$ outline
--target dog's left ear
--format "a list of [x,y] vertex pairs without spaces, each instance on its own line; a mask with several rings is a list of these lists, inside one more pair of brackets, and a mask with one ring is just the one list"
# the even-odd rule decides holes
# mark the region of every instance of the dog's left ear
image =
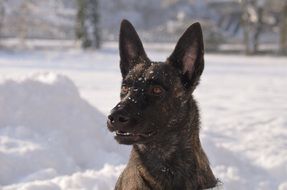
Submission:
[[120,60],[120,66],[121,72],[123,77],[125,77],[129,71],[130,70],[140,61],[143,61],[148,60],[144,49],[141,41],[135,29],[131,23],[127,20],[123,20],[121,23],[120,33],[119,40]]
[[186,30],[179,40],[173,52],[169,58],[168,58],[167,62],[179,69],[182,75],[182,82],[186,89],[190,89],[193,91],[196,86],[203,71],[204,67],[204,50],[202,30],[199,23],[194,23]]

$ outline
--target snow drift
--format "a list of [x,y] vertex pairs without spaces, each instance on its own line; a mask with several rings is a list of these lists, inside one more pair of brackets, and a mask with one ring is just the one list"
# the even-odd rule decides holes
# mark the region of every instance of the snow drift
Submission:
[[[61,59],[54,62],[63,62],[61,66],[55,64],[52,68],[60,68],[80,86],[81,93],[85,91],[87,99],[82,99],[75,84],[66,76],[50,73],[33,75],[22,79],[14,78],[0,80],[0,190],[80,190],[84,189],[101,190],[112,190],[116,180],[128,159],[127,147],[117,145],[112,136],[106,129],[105,122],[105,116],[87,102],[95,95],[97,100],[109,102],[116,102],[117,91],[105,91],[105,89],[116,89],[119,73],[112,70],[104,69],[103,63],[113,56],[107,56],[107,52],[102,52],[92,58],[88,55],[78,56],[88,61],[76,61],[88,69],[79,69],[79,65],[73,65],[75,57],[70,60]],[[267,190],[274,189],[287,190],[287,157],[286,140],[287,136],[286,103],[286,81],[287,66],[282,63],[262,64],[241,64],[245,59],[236,56],[237,63],[221,63],[227,58],[215,56],[211,65],[206,70],[201,84],[194,94],[199,101],[202,112],[202,123],[201,140],[215,174],[223,183],[226,190]],[[27,59],[32,63],[27,67],[22,68],[24,63],[13,65],[14,55],[9,58],[2,58],[2,72],[10,71],[5,67],[11,67],[14,73],[20,72],[14,68],[25,70],[40,64],[38,59]],[[109,59],[107,67],[115,68],[114,60]],[[98,107],[105,111],[113,104],[105,107]],[[113,92],[114,96],[108,98],[109,92]],[[42,62],[41,68],[50,63]],[[217,84],[221,84],[219,92]],[[71,59],[70,53],[66,58]],[[68,71],[72,66],[73,72]],[[96,77],[91,81],[90,76]]]
[[[32,76],[24,79],[6,80],[0,83],[0,161],[1,165],[0,174],[0,184],[3,185],[39,180],[45,180],[54,178],[60,175],[70,174],[88,169],[101,169],[105,163],[114,164],[119,164],[123,162],[123,158],[117,149],[118,144],[112,143],[112,135],[107,132],[105,125],[105,116],[81,98],[76,87],[71,80],[64,76],[49,73]],[[114,171],[109,174],[104,173],[108,170],[116,170],[115,168],[109,169],[106,167],[99,171],[92,171],[84,173],[81,177],[85,180],[90,180],[86,176],[91,172],[96,183],[100,184],[99,179],[103,179],[109,187],[114,184],[106,179],[119,173]],[[79,178],[79,174],[74,174],[72,179]]]

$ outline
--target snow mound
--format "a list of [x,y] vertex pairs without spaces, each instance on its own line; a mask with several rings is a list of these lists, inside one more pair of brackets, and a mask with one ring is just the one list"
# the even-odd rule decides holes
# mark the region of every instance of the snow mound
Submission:
[[[20,79],[16,78],[0,80],[0,190],[81,190],[85,189],[102,190],[112,190],[119,175],[128,159],[127,147],[121,147],[114,141],[111,134],[106,130],[105,117],[94,107],[81,98],[78,89],[72,81],[65,76],[51,73],[33,75]],[[203,127],[201,133],[201,140],[215,174],[223,183],[225,189],[239,190],[243,189],[252,190],[261,190],[270,189],[287,190],[287,162],[286,139],[287,135],[286,106],[286,89],[282,88],[287,83],[280,77],[284,76],[271,73],[267,76],[264,68],[264,78],[257,79],[254,87],[245,88],[250,83],[248,78],[237,83],[237,72],[227,76],[225,90],[222,95],[213,89],[223,77],[217,79],[217,71],[210,71],[209,81],[214,81],[203,87],[200,97],[201,107],[207,111],[203,113]],[[108,102],[107,92],[95,85],[92,89],[92,95],[101,94]],[[84,84],[90,89],[89,78],[85,72],[84,82],[80,86]],[[240,92],[244,88],[244,96],[234,96],[241,93],[233,90],[236,83]],[[265,89],[269,88],[270,77],[273,81],[272,89],[265,94]],[[104,86],[109,88],[109,84],[105,79]],[[252,67],[248,66],[248,72],[252,71]],[[110,73],[105,71],[100,77]],[[216,104],[211,97],[215,97]],[[218,115],[225,118],[218,119]],[[261,101],[264,100],[264,107]]]
[[[84,171],[88,169],[100,170],[106,163],[117,165],[127,159],[121,156],[116,143],[112,143],[112,135],[107,132],[105,125],[105,116],[81,98],[77,88],[71,80],[64,76],[51,73],[35,75],[21,79],[6,79],[0,83],[0,161],[1,165],[0,174],[0,184],[5,185],[36,181],[36,182],[29,185],[35,186],[39,186],[37,180],[48,180],[63,175],[70,175],[75,172]],[[73,178],[82,178],[89,181],[89,171],[82,174],[73,174]],[[54,182],[45,183],[47,188],[41,187],[41,189],[57,189]],[[98,179],[100,175],[105,175],[106,167],[93,175]],[[101,178],[108,181],[109,177]],[[108,182],[109,186],[114,183]],[[114,172],[113,176],[119,172]],[[66,181],[64,177],[61,181]]]
[[92,170],[88,170],[84,172],[77,172],[69,176],[62,176],[49,180],[34,181],[10,186],[3,189],[6,190],[58,190],[83,189],[90,190],[88,189],[97,190],[103,190],[114,189],[114,183],[122,171],[125,165],[116,166],[116,167],[109,165],[105,165],[104,168],[98,171]]

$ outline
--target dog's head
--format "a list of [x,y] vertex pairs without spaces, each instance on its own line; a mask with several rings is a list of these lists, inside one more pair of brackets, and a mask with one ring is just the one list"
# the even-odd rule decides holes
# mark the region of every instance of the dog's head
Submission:
[[124,19],[121,23],[119,49],[120,47],[120,67],[122,75],[121,100],[112,110],[108,118],[107,126],[109,130],[115,133],[115,139],[121,144],[144,144],[158,139],[163,136],[167,137],[180,130],[180,125],[189,113],[191,95],[198,83],[199,79],[204,67],[204,61],[203,57],[204,53],[203,40],[200,23],[196,23],[190,26],[180,38],[171,56],[164,62],[154,62],[149,59],[146,54],[141,41],[137,33],[131,23]]

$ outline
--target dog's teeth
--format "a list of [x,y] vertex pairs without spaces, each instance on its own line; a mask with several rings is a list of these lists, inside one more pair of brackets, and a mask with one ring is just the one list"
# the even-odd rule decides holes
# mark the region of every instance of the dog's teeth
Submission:
[[117,135],[128,136],[132,135],[132,133],[126,132],[115,131],[114,134]]

